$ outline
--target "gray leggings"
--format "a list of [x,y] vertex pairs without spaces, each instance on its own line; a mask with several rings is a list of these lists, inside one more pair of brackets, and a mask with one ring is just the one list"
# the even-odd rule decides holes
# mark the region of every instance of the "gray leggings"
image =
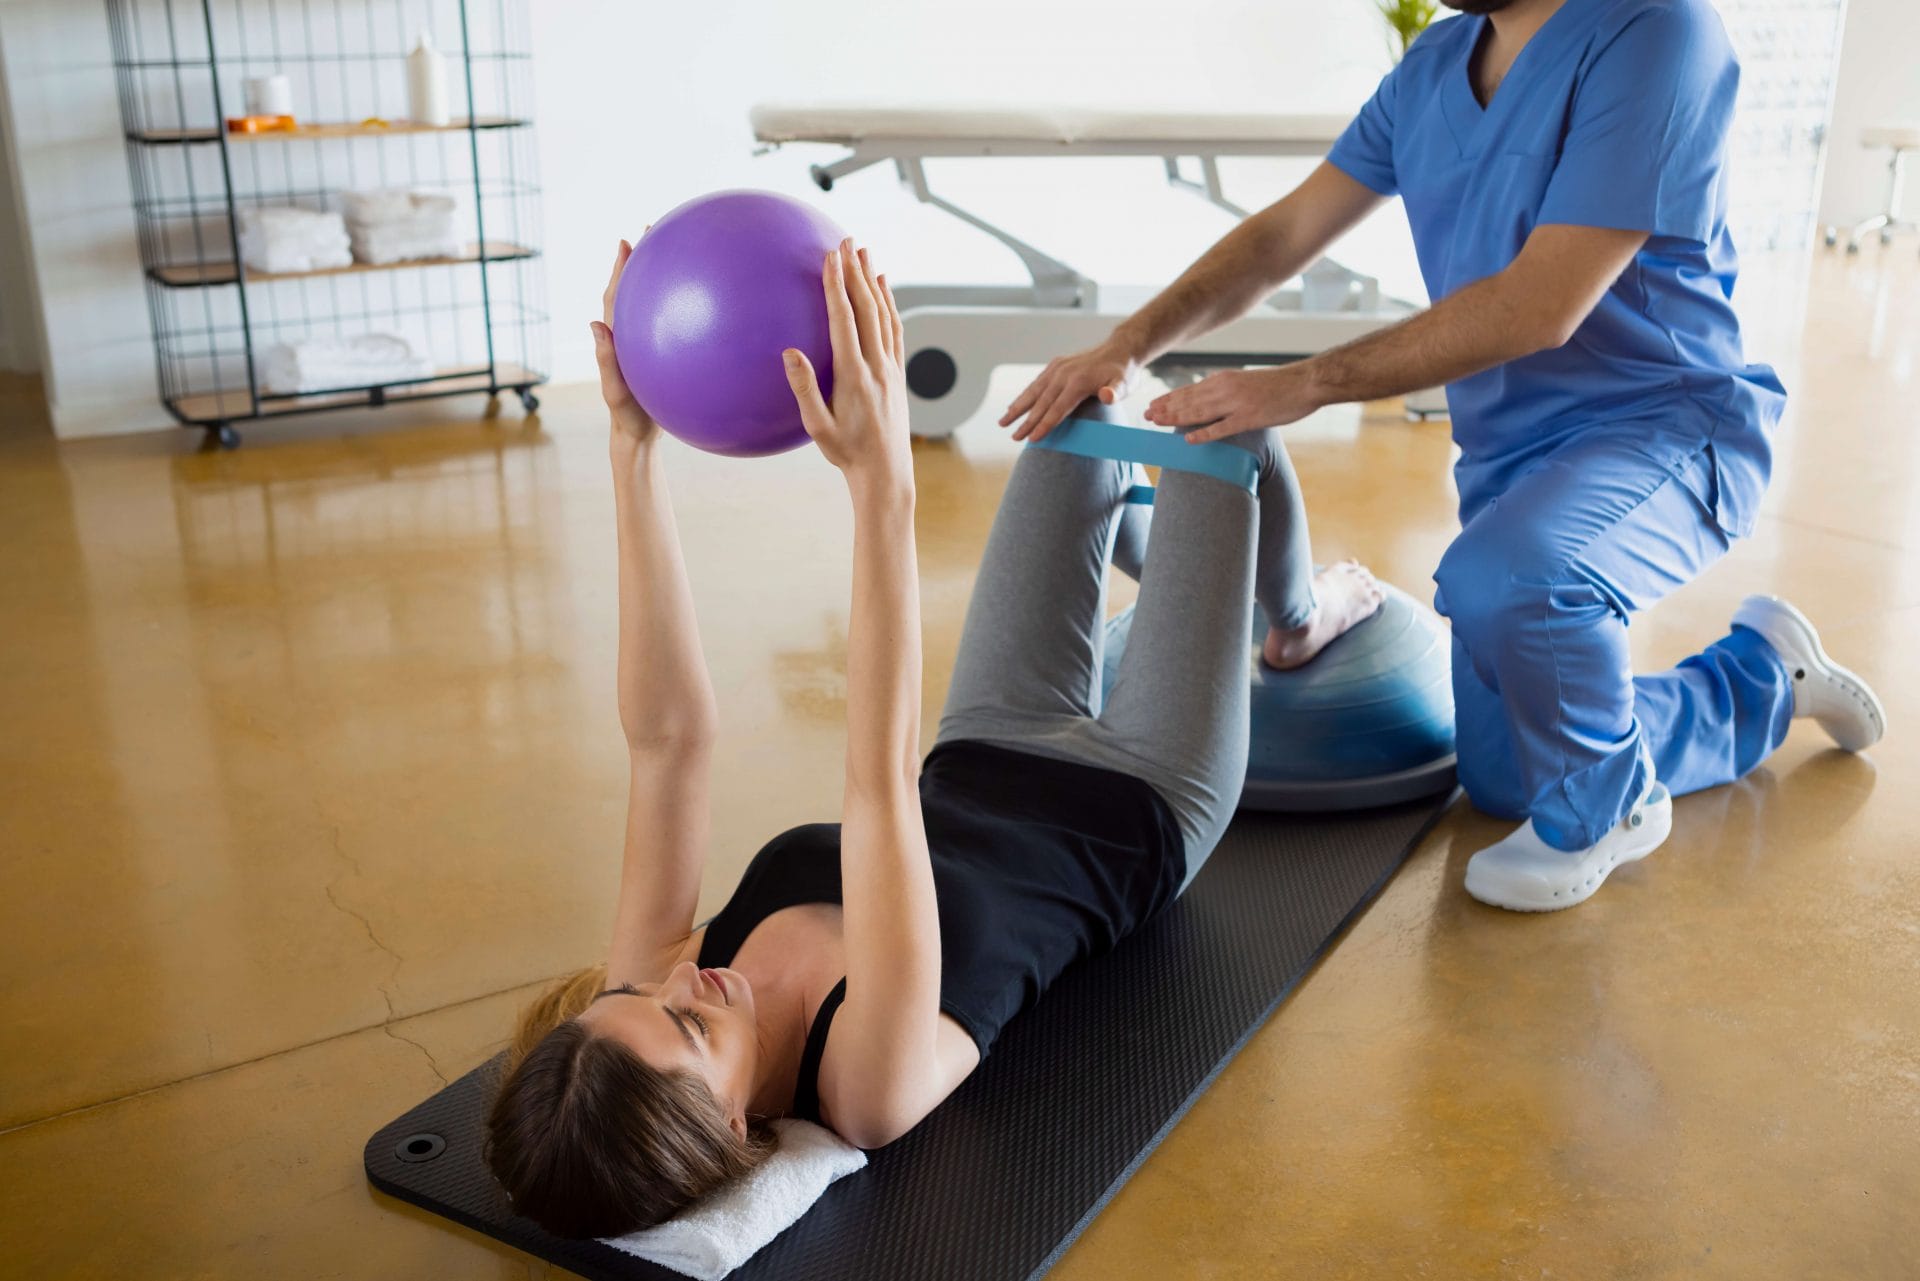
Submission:
[[[937,740],[984,740],[1034,754],[1121,771],[1148,782],[1168,804],[1184,837],[1189,883],[1219,841],[1233,813],[1244,781],[1248,749],[1249,650],[1256,599],[1270,625],[1284,629],[1302,626],[1313,614],[1312,562],[1299,486],[1283,448],[1266,431],[1233,438],[1260,461],[1257,497],[1208,476],[1165,469],[1153,509],[1124,504],[1125,492],[1140,478],[1134,465],[1028,447],[1017,460],[998,511],[968,611]],[[1103,707],[1101,679],[1108,562],[1141,580],[1139,599],[1118,680]],[[1109,417],[1112,411],[1089,404],[1080,417]]]

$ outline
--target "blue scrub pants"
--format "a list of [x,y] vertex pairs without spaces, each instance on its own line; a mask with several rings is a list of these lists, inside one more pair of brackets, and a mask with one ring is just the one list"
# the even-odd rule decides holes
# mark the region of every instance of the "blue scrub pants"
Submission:
[[1679,795],[1733,781],[1755,767],[1783,740],[1794,708],[1790,674],[1759,635],[1741,627],[1672,670],[1635,678],[1630,668],[1627,619],[1699,574],[1728,551],[1729,540],[1714,517],[1715,469],[1709,446],[1674,466],[1637,447],[1632,432],[1601,429],[1521,467],[1489,494],[1463,480],[1463,528],[1436,570],[1436,606],[1452,620],[1459,779],[1476,808],[1505,819],[1533,819],[1536,833],[1551,846],[1574,851],[1593,845],[1620,821],[1653,777]]

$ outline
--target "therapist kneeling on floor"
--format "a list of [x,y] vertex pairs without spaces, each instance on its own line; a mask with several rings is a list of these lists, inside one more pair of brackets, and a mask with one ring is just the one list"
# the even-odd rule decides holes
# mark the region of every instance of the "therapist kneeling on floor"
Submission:
[[1731,300],[1737,260],[1726,226],[1725,152],[1740,72],[1710,0],[1446,0],[1461,15],[1436,23],[1418,39],[1311,176],[1290,195],[1240,225],[1099,348],[1054,361],[1002,418],[1023,439],[1045,435],[1088,393],[1115,400],[1148,361],[1248,311],[1393,193],[1403,197],[1433,307],[1401,324],[1283,368],[1224,372],[1156,399],[1146,417],[1204,440],[1291,423],[1322,407],[1448,384],[1463,529],[1438,566],[1436,606],[1452,620],[1460,779],[1475,806],[1524,825],[1470,861],[1465,886],[1480,900],[1518,910],[1551,910],[1585,900],[1617,865],[1651,853],[1671,828],[1671,797],[1740,778],[1780,744],[1794,715],[1811,715],[1851,751],[1879,739],[1885,716],[1865,683],[1827,659],[1809,622],[1785,602],[1755,596],[1741,605],[1728,635],[1670,671],[1635,678],[1629,664],[1627,618],[1701,573],[1751,530],[1770,471],[1770,437],[1786,396],[1770,367],[1746,363]]

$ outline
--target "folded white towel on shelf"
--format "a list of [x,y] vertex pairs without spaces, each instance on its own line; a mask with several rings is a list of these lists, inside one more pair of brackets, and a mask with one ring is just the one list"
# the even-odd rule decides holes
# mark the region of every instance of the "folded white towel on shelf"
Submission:
[[780,1137],[778,1151],[745,1178],[701,1200],[662,1224],[605,1243],[702,1281],[719,1281],[800,1218],[833,1182],[866,1166],[866,1154],[823,1127],[792,1119],[774,1122]]
[[422,259],[458,257],[461,247],[454,235],[449,218],[427,225],[418,225],[413,221],[364,227],[354,224],[351,234],[352,257],[363,264],[378,265]]
[[292,273],[350,266],[353,261],[347,229],[340,214],[292,207],[264,206],[236,210],[240,258],[249,270],[265,273]]
[[372,225],[428,213],[453,214],[457,205],[451,196],[440,193],[394,189],[347,191],[342,194],[343,211],[348,221]]
[[461,248],[455,233],[456,203],[452,197],[439,193],[401,190],[374,190],[343,192],[342,200],[354,258],[363,263],[378,265],[428,258],[457,256]]
[[432,362],[399,335],[372,333],[346,339],[316,338],[273,345],[262,356],[259,373],[262,390],[268,394],[296,394],[337,389],[366,387],[431,378],[435,371]]

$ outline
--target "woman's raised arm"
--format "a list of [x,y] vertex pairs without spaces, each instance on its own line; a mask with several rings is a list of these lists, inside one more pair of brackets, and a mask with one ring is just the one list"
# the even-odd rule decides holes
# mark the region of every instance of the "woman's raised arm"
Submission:
[[701,651],[692,598],[657,448],[659,429],[630,393],[616,360],[610,327],[615,291],[631,250],[622,240],[603,300],[604,320],[591,325],[604,395],[611,417],[610,443],[618,539],[618,708],[629,751],[630,779],[621,879],[608,967],[608,985],[660,981],[679,959],[691,934],[708,839],[711,748],[717,717],[711,682]]
[[827,256],[822,277],[832,336],[834,387],[831,406],[822,400],[812,369],[798,351],[787,354],[789,374],[809,433],[846,478],[854,512],[854,545],[848,663],[846,782],[842,823],[843,921],[847,992],[830,1038],[831,1051],[819,1082],[824,1115],[841,1135],[863,1147],[881,1146],[912,1126],[952,1088],[940,1073],[936,1052],[940,975],[940,935],[933,880],[918,791],[922,653],[914,523],[914,492],[900,318],[887,285],[849,240]]

